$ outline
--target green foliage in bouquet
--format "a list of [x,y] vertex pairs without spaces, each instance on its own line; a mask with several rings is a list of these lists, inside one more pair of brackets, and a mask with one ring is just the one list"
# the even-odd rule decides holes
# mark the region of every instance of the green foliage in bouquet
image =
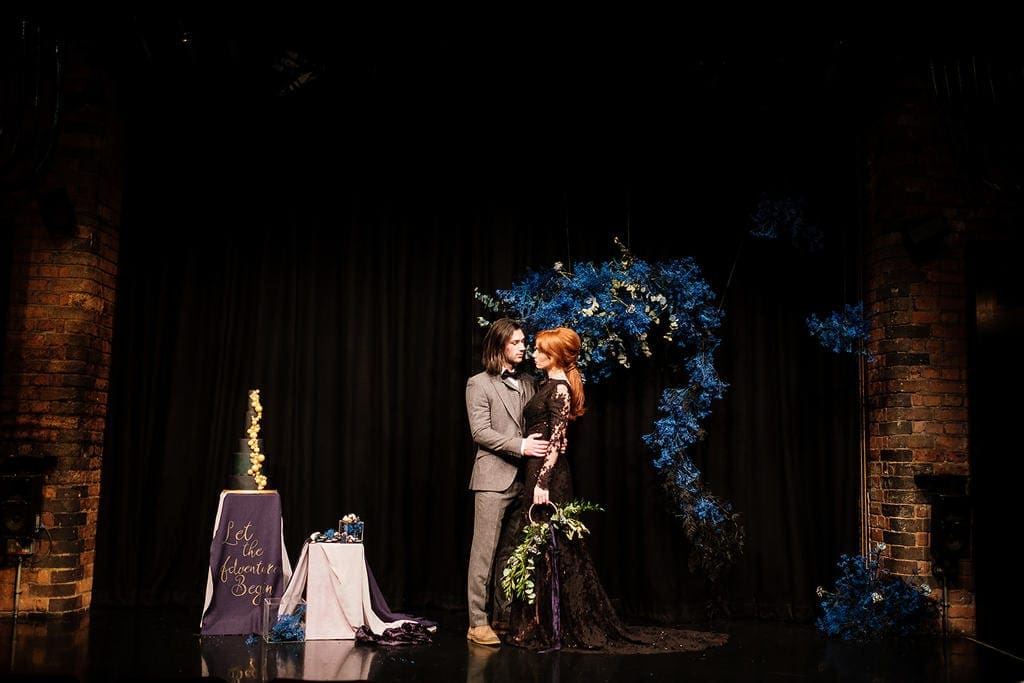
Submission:
[[570,541],[589,533],[589,530],[579,518],[580,513],[588,511],[604,511],[601,506],[582,500],[575,500],[564,505],[550,504],[554,511],[548,522],[535,522],[531,520],[523,529],[523,539],[510,556],[502,573],[501,584],[506,597],[512,600],[525,600],[529,604],[533,604],[536,598],[534,578],[535,570],[535,558],[541,554],[555,532],[560,534]]

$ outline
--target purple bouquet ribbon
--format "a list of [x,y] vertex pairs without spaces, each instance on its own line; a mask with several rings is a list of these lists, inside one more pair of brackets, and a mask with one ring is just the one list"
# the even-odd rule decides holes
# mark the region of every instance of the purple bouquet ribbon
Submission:
[[550,564],[552,578],[551,583],[552,636],[553,640],[553,647],[544,651],[560,650],[562,645],[561,640],[560,605],[560,582],[557,557],[558,555],[556,536],[553,526],[549,526],[549,532],[551,537]]

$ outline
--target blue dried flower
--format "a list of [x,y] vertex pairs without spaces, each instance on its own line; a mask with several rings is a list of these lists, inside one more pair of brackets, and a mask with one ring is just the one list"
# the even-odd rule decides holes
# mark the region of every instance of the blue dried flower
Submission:
[[837,564],[842,574],[835,582],[835,590],[830,592],[819,586],[816,591],[822,613],[816,621],[817,629],[827,636],[853,641],[873,641],[893,636],[906,636],[926,632],[932,628],[938,613],[937,603],[928,597],[931,593],[931,587],[925,583],[914,584],[880,567],[879,558],[886,548],[885,544],[878,544],[866,557],[842,554]]
[[300,603],[290,615],[279,615],[277,620],[271,629],[270,640],[274,642],[304,641],[304,625],[305,603]]
[[805,320],[811,336],[818,338],[821,345],[825,348],[837,353],[844,352],[862,354],[868,356],[868,360],[873,360],[865,345],[869,337],[871,326],[863,317],[863,303],[860,302],[853,306],[847,304],[842,312],[834,311],[826,319],[820,319],[813,313]]

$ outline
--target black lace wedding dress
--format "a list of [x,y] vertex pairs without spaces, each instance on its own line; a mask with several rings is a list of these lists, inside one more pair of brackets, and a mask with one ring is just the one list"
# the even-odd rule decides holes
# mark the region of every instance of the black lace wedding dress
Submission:
[[[568,539],[556,531],[553,540],[550,536],[542,554],[535,558],[535,601],[529,605],[525,599],[516,599],[511,605],[509,639],[514,644],[537,651],[568,649],[623,653],[642,653],[699,650],[724,643],[726,635],[677,629],[643,627],[628,628],[621,621],[603,588],[586,546],[585,538]],[[524,459],[524,485],[521,503],[523,512],[518,531],[513,537],[517,545],[523,538],[522,528],[532,521],[546,521],[551,515],[551,506],[535,506],[531,509],[535,483],[547,488],[552,502],[562,505],[574,499],[568,453],[562,453],[551,468],[544,467],[545,458],[529,457]],[[539,382],[536,393],[524,408],[525,434],[541,433],[555,445],[564,440],[569,410],[569,384],[564,380],[545,379]]]
[[[535,561],[535,600],[530,604],[524,599],[513,600],[509,625],[509,639],[513,644],[539,651],[567,649],[622,653],[643,653],[699,650],[724,643],[728,637],[722,634],[652,627],[626,627],[612,606],[590,557],[585,538],[569,540],[556,531]],[[524,463],[522,514],[514,540],[517,545],[523,538],[522,528],[531,521],[547,521],[552,511],[550,506],[531,506],[534,501],[534,486],[539,482],[547,488],[552,502],[561,505],[573,501],[571,472],[566,454],[562,453],[552,468],[545,467],[545,458],[525,458]],[[546,379],[539,381],[537,391],[522,411],[527,434],[540,433],[559,446],[565,437],[569,405],[569,384],[564,380]]]

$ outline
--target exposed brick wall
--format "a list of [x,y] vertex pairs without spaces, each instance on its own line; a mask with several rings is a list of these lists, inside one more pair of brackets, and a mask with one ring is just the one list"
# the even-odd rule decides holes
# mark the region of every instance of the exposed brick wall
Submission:
[[[14,232],[0,403],[0,456],[16,463],[48,459],[43,473],[40,533],[33,553],[25,557],[18,586],[12,556],[0,570],[0,612],[13,610],[16,586],[18,613],[64,614],[86,611],[91,601],[100,482],[110,372],[122,183],[119,128],[110,80],[87,66],[91,61],[73,53],[68,60],[63,100],[76,103],[62,115],[51,163],[42,172],[21,178],[27,190],[11,196],[3,203],[3,222]],[[45,213],[38,197],[69,198],[75,220],[63,224]]]
[[[970,476],[967,374],[969,319],[965,247],[972,213],[936,113],[926,91],[907,89],[900,100],[883,109],[868,138],[867,239],[865,258],[865,304],[873,329],[869,347],[876,361],[867,364],[865,389],[868,438],[868,540],[888,544],[882,563],[896,574],[922,577],[935,587],[942,587],[930,555],[933,504],[928,492],[914,480],[916,475]],[[954,581],[948,581],[946,625],[951,632],[974,634],[976,629],[971,562],[962,560]],[[932,595],[941,601],[941,590]]]

